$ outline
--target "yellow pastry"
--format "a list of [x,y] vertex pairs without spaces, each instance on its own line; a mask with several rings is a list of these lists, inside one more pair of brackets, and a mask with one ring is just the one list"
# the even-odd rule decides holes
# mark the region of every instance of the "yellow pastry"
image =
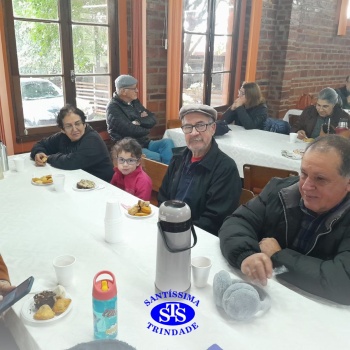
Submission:
[[43,305],[42,305],[34,315],[34,319],[37,320],[47,320],[52,319],[55,315],[54,311],[51,309],[49,305],[45,304]]
[[58,299],[57,299],[53,307],[53,312],[57,315],[61,314],[65,312],[69,306],[71,302],[71,299],[65,298],[60,298]]

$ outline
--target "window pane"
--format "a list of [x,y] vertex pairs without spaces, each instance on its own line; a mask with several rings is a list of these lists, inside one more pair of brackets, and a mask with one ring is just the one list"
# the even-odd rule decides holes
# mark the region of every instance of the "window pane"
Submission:
[[183,64],[185,72],[203,72],[204,70],[205,54],[206,36],[202,35],[189,34],[185,34],[184,41],[184,51]]
[[95,23],[102,23],[107,24],[107,0],[71,0],[72,16],[72,21],[76,22]]
[[20,82],[22,98],[23,111],[25,123],[25,127],[28,128],[46,125],[56,125],[56,115],[63,106],[64,104],[64,100],[63,93],[61,88],[62,82],[60,77],[55,77],[51,78],[21,78]]
[[216,1],[217,5],[215,17],[215,34],[232,34],[233,30],[234,10],[234,6],[235,0],[219,0],[221,1]]
[[207,31],[207,27],[208,9],[207,11],[208,4],[208,0],[184,0],[184,22],[183,27],[185,31],[191,31],[204,33]]
[[54,20],[58,18],[58,11],[57,0],[50,0],[40,1],[33,1],[13,0],[13,12],[15,17],[31,18],[40,19],[52,19]]
[[106,27],[92,26],[76,25],[72,27],[73,35],[73,44],[74,68],[76,73],[109,73],[108,60],[108,31]]
[[59,29],[57,24],[53,24],[34,22],[21,21],[15,20],[15,30],[17,50],[19,70],[20,75],[34,75],[57,74],[61,73],[61,57],[60,52]]
[[219,73],[217,74],[213,74],[212,76],[211,97],[211,105],[214,107],[218,106],[227,105],[229,100],[229,96],[227,95],[227,91],[229,91],[229,83],[230,73]]
[[215,36],[214,41],[214,48],[213,67],[212,71],[215,72],[219,72],[226,71],[230,70],[231,54],[232,41],[232,37],[230,36]]
[[187,81],[186,87],[184,84],[183,91],[183,105],[187,104],[196,103],[203,103],[203,91],[204,87],[203,80],[203,74],[184,74],[183,77],[183,82]]
[[105,112],[107,104],[110,98],[109,93],[109,77],[105,76],[92,76],[87,77],[76,77],[76,97],[77,107],[83,110],[86,115],[88,120],[96,120],[105,119]]

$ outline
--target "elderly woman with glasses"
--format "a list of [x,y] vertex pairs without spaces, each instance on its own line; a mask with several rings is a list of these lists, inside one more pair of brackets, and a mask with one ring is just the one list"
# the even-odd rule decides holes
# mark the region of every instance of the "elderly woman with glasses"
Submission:
[[238,97],[230,107],[223,115],[222,118],[229,124],[234,122],[236,126],[237,125],[242,126],[246,129],[259,129],[263,130],[265,121],[268,116],[268,113],[264,98],[262,96],[259,85],[255,82],[247,83],[244,82],[238,93]]
[[113,165],[106,145],[99,134],[92,127],[85,123],[86,117],[83,111],[73,106],[68,104],[61,109],[57,117],[57,123],[61,131],[42,140],[35,144],[31,151],[31,157],[35,162],[37,166],[45,166],[47,162],[52,166],[60,169],[69,170],[81,169],[105,181],[110,182],[113,175]]
[[291,130],[291,132],[297,132],[299,139],[311,138],[314,139],[321,135],[335,133],[335,130],[340,120],[345,121],[349,124],[349,116],[341,107],[342,102],[336,91],[332,88],[327,87],[319,92],[316,104],[308,107],[304,110]]

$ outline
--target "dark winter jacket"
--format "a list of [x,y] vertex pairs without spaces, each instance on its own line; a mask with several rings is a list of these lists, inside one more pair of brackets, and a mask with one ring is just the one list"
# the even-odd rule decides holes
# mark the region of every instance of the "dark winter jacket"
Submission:
[[48,155],[48,163],[53,166],[60,169],[69,170],[81,169],[105,181],[110,182],[114,173],[113,169],[113,165],[106,145],[99,134],[90,126],[86,124],[86,128],[83,136],[78,141],[72,142],[64,133],[60,132],[43,139],[33,146],[31,153],[31,158],[34,159],[36,154],[42,152]]
[[243,106],[238,107],[234,110],[229,109],[223,114],[222,119],[226,121],[228,125],[235,121],[235,125],[243,126],[246,129],[258,129],[263,130],[265,121],[268,116],[267,106],[263,103],[256,106],[247,109]]
[[219,232],[221,251],[230,264],[239,269],[243,260],[254,253],[260,253],[259,241],[266,237],[271,237],[277,240],[282,249],[271,257],[274,267],[285,265],[289,272],[279,275],[280,278],[306,291],[342,304],[350,304],[350,202],[349,195],[343,205],[328,216],[324,224],[320,227],[318,235],[312,248],[304,255],[291,248],[294,241],[300,230],[302,214],[300,207],[299,177],[292,177],[284,179],[272,179],[259,196],[254,198],[245,205],[238,208],[231,217],[227,218]]
[[[127,103],[120,99],[115,92],[107,107],[107,114],[106,118],[107,126],[107,130],[110,136],[113,141],[118,141],[126,137],[131,137],[137,140],[143,148],[147,148],[150,141],[148,136],[152,127],[156,124],[157,121],[155,115],[143,106],[138,99],[131,102]],[[145,117],[141,117],[141,113],[145,111],[149,115]]]
[[[241,181],[235,161],[220,150],[215,140],[213,138],[211,148],[194,170],[193,179],[190,186],[186,202],[191,209],[193,224],[217,236],[220,227],[225,217],[231,214],[237,208],[241,192]],[[159,204],[167,200],[175,199],[180,179],[186,160],[191,158],[192,152],[186,147],[173,149],[174,154],[166,174],[163,180],[158,196]]]

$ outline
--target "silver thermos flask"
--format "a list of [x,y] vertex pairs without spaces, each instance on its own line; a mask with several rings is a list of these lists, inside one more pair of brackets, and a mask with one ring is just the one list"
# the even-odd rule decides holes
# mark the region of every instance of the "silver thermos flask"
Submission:
[[0,141],[0,159],[2,166],[3,173],[4,172],[9,170],[9,168],[8,159],[6,146],[3,144],[1,140]]
[[[156,269],[156,274],[155,285],[157,290],[162,291],[167,291],[171,290],[176,291],[183,292],[189,289],[191,285],[191,250],[195,245],[197,241],[197,237],[191,221],[191,211],[188,205],[182,201],[174,200],[170,200],[162,203],[159,208],[158,227],[157,246]],[[191,247],[191,230],[193,237],[193,244]]]

